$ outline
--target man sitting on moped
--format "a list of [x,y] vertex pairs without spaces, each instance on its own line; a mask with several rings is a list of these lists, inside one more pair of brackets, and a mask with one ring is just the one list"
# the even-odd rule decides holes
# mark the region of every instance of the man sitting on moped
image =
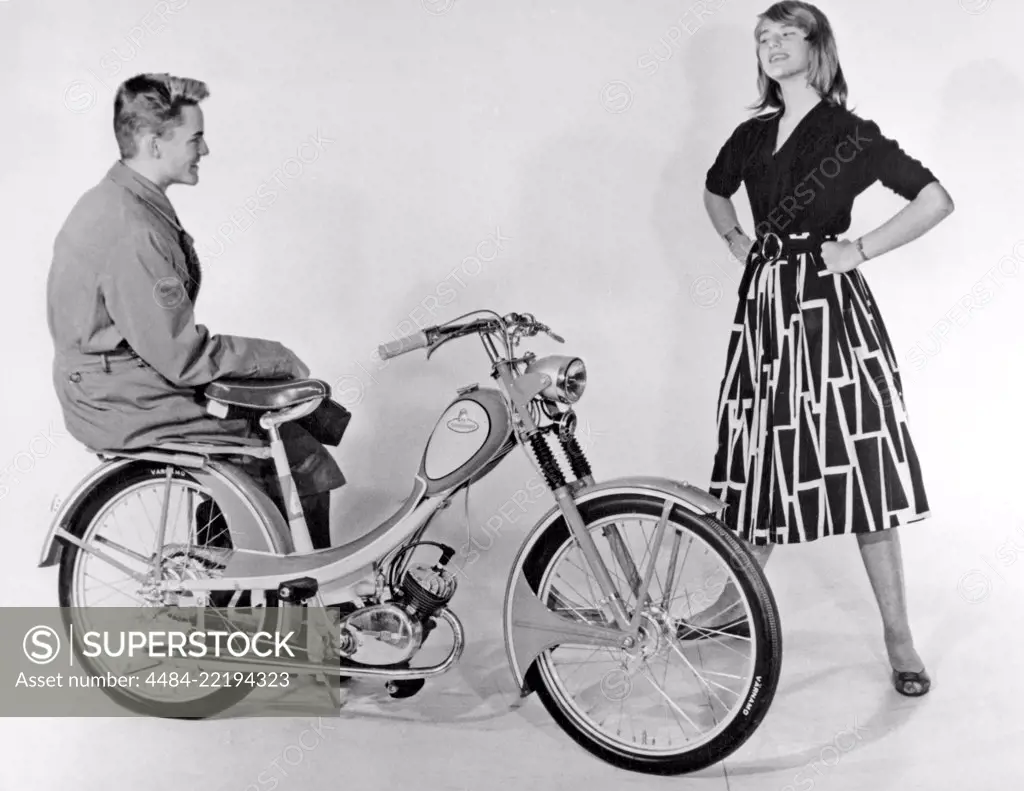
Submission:
[[[48,325],[54,345],[53,381],[69,433],[93,451],[136,450],[171,441],[212,442],[228,437],[254,445],[267,444],[254,417],[244,415],[220,419],[206,412],[201,394],[203,387],[220,378],[284,378],[308,376],[309,370],[293,352],[276,341],[212,333],[193,316],[201,278],[200,264],[192,244],[165,192],[171,184],[196,185],[201,158],[209,154],[200,102],[210,94],[204,82],[162,74],[142,74],[120,85],[114,101],[114,130],[121,157],[98,183],[77,201],[56,238],[47,287]],[[345,484],[345,477],[317,434],[315,415],[281,425],[280,431],[315,550],[330,546],[330,491]],[[237,461],[287,514],[272,460],[243,457]],[[197,508],[198,543],[223,544],[215,503],[206,500]],[[336,412],[347,418],[347,411],[326,400]]]

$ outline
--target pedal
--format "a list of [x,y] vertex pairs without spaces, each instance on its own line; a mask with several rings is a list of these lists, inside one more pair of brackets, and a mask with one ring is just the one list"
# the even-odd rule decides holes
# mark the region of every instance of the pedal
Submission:
[[425,679],[421,678],[417,679],[411,679],[393,680],[386,682],[385,687],[389,695],[393,698],[399,699],[411,697],[419,692],[425,686]]
[[298,604],[308,600],[317,594],[319,587],[317,579],[309,577],[304,577],[284,582],[280,584],[277,591],[277,595],[282,602],[286,602],[294,604]]

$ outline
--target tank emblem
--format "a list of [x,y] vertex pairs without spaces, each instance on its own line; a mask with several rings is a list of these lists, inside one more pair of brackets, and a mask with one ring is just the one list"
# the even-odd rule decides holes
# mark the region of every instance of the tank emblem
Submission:
[[479,423],[470,418],[466,409],[461,409],[457,416],[446,423],[447,426],[451,431],[459,433],[471,433],[479,429]]

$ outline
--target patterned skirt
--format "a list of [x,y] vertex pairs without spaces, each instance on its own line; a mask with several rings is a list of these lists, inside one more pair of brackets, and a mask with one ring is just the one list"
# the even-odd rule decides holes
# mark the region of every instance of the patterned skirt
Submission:
[[722,520],[743,539],[756,545],[801,543],[833,535],[869,533],[924,519],[930,514],[918,459],[911,439],[896,358],[873,296],[859,268],[839,275],[828,272],[820,258],[820,247],[830,237],[768,234],[747,260],[728,350],[717,410],[718,441],[709,491],[728,505]]

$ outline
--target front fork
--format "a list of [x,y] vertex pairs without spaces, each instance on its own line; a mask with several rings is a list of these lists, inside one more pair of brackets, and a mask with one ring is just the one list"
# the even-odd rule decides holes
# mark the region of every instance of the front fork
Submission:
[[645,602],[673,503],[667,499],[655,531],[649,565],[642,579],[617,526],[610,526],[607,531],[612,552],[631,587],[637,605],[631,618],[626,605],[575,503],[575,493],[580,487],[593,483],[592,471],[575,436],[564,427],[571,422],[565,421],[557,431],[557,435],[576,481],[567,482],[544,435],[549,429],[536,429],[529,436],[527,442],[533,452],[539,470],[552,490],[557,504],[578,544],[603,596],[597,605],[608,610],[618,628],[633,635],[639,627]]
[[617,527],[611,527],[610,543],[617,560],[629,577],[638,605],[630,618],[623,599],[609,572],[605,563],[570,494],[564,490],[556,493],[556,499],[570,529],[579,544],[582,553],[604,596],[597,604],[601,607],[608,607],[617,627],[631,634],[638,629],[643,612],[641,604],[646,601],[653,574],[670,513],[673,507],[673,502],[667,499],[655,531],[649,565],[643,578],[639,578],[635,565],[625,546]]
[[[600,606],[608,608],[618,629],[588,624],[570,625],[566,619],[554,615],[535,597],[517,589],[513,594],[514,600],[525,601],[526,620],[518,625],[538,634],[546,633],[541,643],[546,645],[553,633],[574,634],[590,643],[633,647],[652,576],[672,503],[667,499],[656,530],[650,565],[643,580],[636,579],[632,588],[638,604],[632,618],[576,506],[575,495],[580,488],[593,484],[592,470],[574,434],[576,422],[575,414],[570,410],[562,414],[556,423],[543,427],[536,425],[528,407],[543,384],[535,381],[523,386],[529,375],[516,379],[511,361],[502,359],[489,336],[484,336],[484,346],[494,365],[494,376],[505,386],[520,440],[533,451],[533,460],[551,491],[595,578],[603,595]],[[637,577],[635,567],[616,526],[611,526],[611,542],[614,554],[629,578]],[[568,483],[545,436],[552,431],[556,434],[576,480]],[[521,576],[517,585],[527,586]]]

